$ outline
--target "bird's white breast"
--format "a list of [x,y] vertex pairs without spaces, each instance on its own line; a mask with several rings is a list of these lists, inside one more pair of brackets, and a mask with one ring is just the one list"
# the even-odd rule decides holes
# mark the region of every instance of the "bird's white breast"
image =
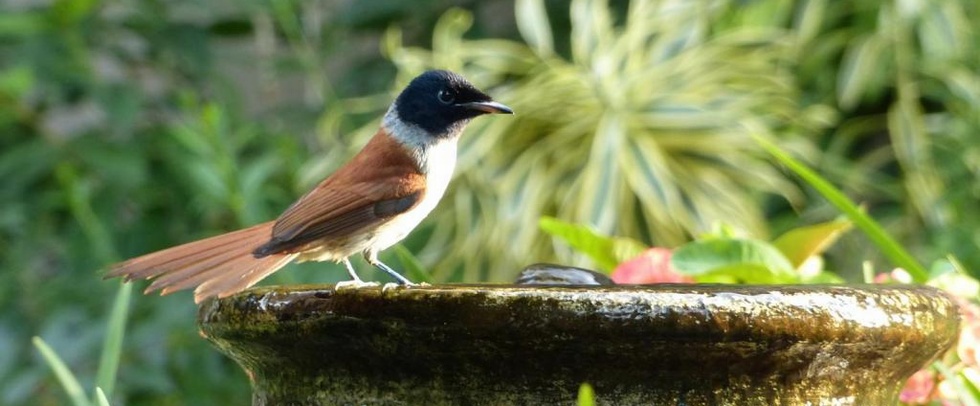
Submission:
[[421,166],[426,178],[426,188],[421,201],[410,210],[393,218],[388,222],[377,229],[375,238],[371,245],[371,249],[380,250],[388,248],[406,237],[408,233],[421,223],[424,218],[435,208],[445,193],[453,173],[456,157],[456,138],[445,140],[432,146],[425,156],[425,161]]

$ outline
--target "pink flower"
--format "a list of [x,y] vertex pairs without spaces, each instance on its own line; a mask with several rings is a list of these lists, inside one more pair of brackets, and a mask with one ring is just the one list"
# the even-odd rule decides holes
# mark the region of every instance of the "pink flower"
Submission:
[[908,284],[913,282],[911,275],[907,271],[902,268],[896,268],[888,273],[879,273],[873,278],[873,282],[878,284],[891,283],[897,283]]
[[964,300],[959,303],[962,317],[963,324],[960,333],[959,340],[957,344],[957,354],[962,362],[970,366],[976,366],[980,365],[980,351],[977,350],[980,348],[980,307]]
[[610,277],[618,284],[639,284],[662,283],[693,283],[694,279],[689,276],[680,274],[669,265],[672,251],[666,248],[654,247],[646,250],[639,255],[618,265]]
[[913,405],[926,404],[935,398],[934,394],[936,386],[936,377],[935,373],[927,369],[923,369],[918,371],[910,377],[901,391],[899,396],[899,400],[904,403]]

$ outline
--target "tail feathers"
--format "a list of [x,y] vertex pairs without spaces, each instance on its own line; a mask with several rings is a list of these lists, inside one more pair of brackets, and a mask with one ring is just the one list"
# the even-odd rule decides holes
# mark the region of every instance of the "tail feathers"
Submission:
[[[241,264],[242,268],[233,268],[239,265],[232,263],[228,264],[230,269],[246,270],[239,275],[229,275],[213,277],[200,284],[195,290],[195,301],[198,303],[211,296],[224,297],[244,290],[273,273],[290,262],[297,254],[287,254],[283,255],[274,255],[257,259],[252,258],[253,263],[250,267],[246,264]],[[247,255],[252,256],[251,251]]]
[[195,287],[195,303],[212,296],[224,297],[246,289],[282,267],[294,258],[296,254],[277,254],[256,258],[251,252],[271,237],[272,221],[241,230],[189,243],[128,260],[112,267],[105,277],[123,277],[127,281],[135,279],[154,279],[144,293],[161,290],[161,295]]

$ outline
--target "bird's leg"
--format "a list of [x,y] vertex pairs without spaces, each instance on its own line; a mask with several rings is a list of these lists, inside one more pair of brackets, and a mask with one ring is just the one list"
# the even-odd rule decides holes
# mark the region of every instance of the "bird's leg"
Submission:
[[345,258],[341,261],[344,263],[347,270],[352,279],[348,281],[342,281],[335,284],[335,290],[347,288],[357,288],[371,286],[376,286],[379,284],[372,282],[365,282],[360,279],[355,270],[353,266],[348,258]]
[[374,251],[364,251],[364,259],[370,264],[385,272],[397,280],[401,285],[415,285],[415,284],[382,262],[377,257],[378,253]]
[[359,277],[356,272],[352,264],[349,259],[349,258],[344,257],[343,262],[353,282],[360,283],[364,283]]

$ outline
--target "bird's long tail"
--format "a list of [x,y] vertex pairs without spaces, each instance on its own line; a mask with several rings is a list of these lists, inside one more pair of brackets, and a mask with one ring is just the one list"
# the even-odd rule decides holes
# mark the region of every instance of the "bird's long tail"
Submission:
[[296,254],[274,254],[257,258],[253,254],[253,250],[269,240],[274,222],[267,222],[248,228],[185,244],[134,258],[114,265],[104,277],[123,277],[127,281],[135,279],[154,279],[144,293],[160,290],[162,295],[194,287],[194,299],[197,304],[211,296],[224,297],[244,290],[281,268],[294,258]]

